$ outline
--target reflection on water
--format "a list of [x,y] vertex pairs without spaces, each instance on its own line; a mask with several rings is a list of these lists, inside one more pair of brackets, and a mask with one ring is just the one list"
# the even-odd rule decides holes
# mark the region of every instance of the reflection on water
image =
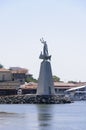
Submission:
[[45,126],[47,130],[48,129],[50,128],[51,129],[52,122],[51,124],[52,116],[53,116],[52,113],[52,105],[37,105],[38,115],[38,116],[39,130],[43,130],[43,129]]
[[13,113],[5,112],[1,111],[3,112],[0,112],[0,116],[4,117],[5,115],[5,117],[8,116],[16,116],[17,114],[18,113]]
[[[16,128],[16,126],[19,126],[20,125],[20,121],[22,118],[24,118],[24,115],[19,113],[10,113],[10,112],[4,112],[4,111],[0,112],[0,130],[3,129],[3,130],[6,130],[7,129],[8,130],[8,127],[9,127],[9,129],[13,128],[14,129]],[[19,123],[17,124],[17,123]],[[19,125],[18,124],[19,124]]]

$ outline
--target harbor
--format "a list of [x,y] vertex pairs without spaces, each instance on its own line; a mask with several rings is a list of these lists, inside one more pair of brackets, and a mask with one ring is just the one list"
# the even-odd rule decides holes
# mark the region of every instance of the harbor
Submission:
[[86,130],[86,73],[86,64],[85,60],[86,52],[86,0],[24,0],[0,0],[0,130]]
[[[40,68],[38,80],[37,82],[28,82],[27,84],[27,77],[32,79],[32,75],[28,73],[28,69],[23,68],[19,67],[10,67],[9,69],[5,69],[2,64],[1,66],[0,64],[0,100],[1,98],[0,103],[3,104],[5,103],[10,104],[20,104],[18,103],[22,104],[26,103],[33,104],[52,104],[67,103],[71,103],[72,101],[79,100],[85,100],[86,98],[86,82],[72,83],[56,82],[54,82],[53,75],[52,75],[51,56],[48,51],[48,46],[46,41],[42,38],[40,40],[43,45],[43,48],[40,54],[39,59],[43,60],[42,61],[40,64]],[[76,97],[75,95],[76,92]]]

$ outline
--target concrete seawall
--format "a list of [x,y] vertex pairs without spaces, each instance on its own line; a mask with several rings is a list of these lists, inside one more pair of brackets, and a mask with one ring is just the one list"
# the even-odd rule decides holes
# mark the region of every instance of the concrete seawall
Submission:
[[43,95],[45,96],[41,95],[37,95],[33,94],[35,95],[31,95],[27,94],[29,95],[19,95],[5,96],[0,96],[0,104],[60,104],[71,103],[71,100],[68,98],[63,96],[51,95]]

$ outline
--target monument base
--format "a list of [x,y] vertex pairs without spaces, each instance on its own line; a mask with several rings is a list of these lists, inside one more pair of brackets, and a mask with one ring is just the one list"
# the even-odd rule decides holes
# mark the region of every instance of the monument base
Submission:
[[38,81],[37,94],[38,95],[55,95],[55,93],[53,81],[52,74],[51,65],[49,61],[45,60],[43,60],[41,64],[39,77]]

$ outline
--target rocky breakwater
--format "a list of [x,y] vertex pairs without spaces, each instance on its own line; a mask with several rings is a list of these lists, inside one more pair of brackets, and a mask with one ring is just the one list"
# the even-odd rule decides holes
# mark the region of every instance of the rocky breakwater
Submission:
[[0,104],[60,104],[71,103],[71,100],[67,97],[63,96],[59,95],[61,96],[54,95],[50,96],[52,95],[43,95],[45,96],[41,95],[31,95],[27,94],[29,95],[19,95],[5,96],[0,96]]

